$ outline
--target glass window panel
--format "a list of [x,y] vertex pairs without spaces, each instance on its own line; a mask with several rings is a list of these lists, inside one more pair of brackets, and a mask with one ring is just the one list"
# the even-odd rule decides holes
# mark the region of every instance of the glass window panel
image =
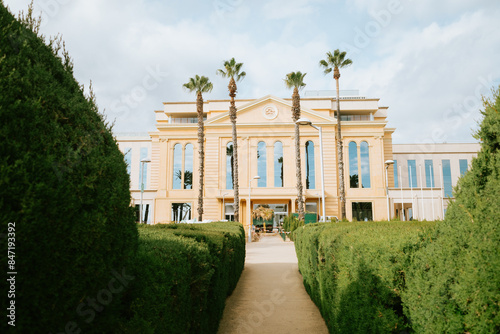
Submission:
[[131,173],[131,165],[132,149],[130,148],[125,148],[124,151],[124,160],[127,166],[127,171],[130,176]]
[[414,160],[408,160],[408,177],[409,187],[413,188],[417,187],[416,167],[416,161]]
[[442,160],[443,183],[444,187],[444,196],[447,197],[451,197],[453,196],[452,191],[452,184],[451,171],[450,160]]
[[182,171],[182,148],[181,144],[177,144],[174,146],[173,163],[173,189],[181,189]]
[[433,165],[433,161],[431,160],[425,160],[425,169],[426,183],[426,187],[435,187],[434,176]]
[[393,171],[394,169],[394,185],[396,188],[399,187],[398,170],[398,165],[396,160],[394,160]]
[[229,142],[226,147],[226,189],[233,189],[233,182],[234,178],[233,171],[233,143]]
[[186,220],[190,220],[191,218],[191,204],[189,203],[172,203],[172,221],[176,222],[180,222]]
[[274,144],[274,187],[283,187],[283,147],[282,143],[279,141]]
[[357,161],[358,161],[357,154],[357,144],[354,142],[350,142],[349,145],[349,163],[350,187],[353,188],[358,188],[359,186],[358,164]]
[[[139,175],[139,185],[141,188],[141,176],[142,178],[142,182],[145,190],[147,187],[147,163],[144,163],[140,162],[140,171],[141,175]],[[140,150],[140,161],[142,161],[144,159],[148,158],[148,148],[146,147],[142,147]]]
[[185,171],[184,172],[184,189],[192,189],[193,181],[193,153],[194,149],[192,144],[187,144],[185,147],[185,153],[184,160],[185,158],[184,167]]
[[360,158],[361,164],[362,188],[370,188],[371,186],[370,173],[369,150],[369,146],[367,142],[363,141],[360,145]]
[[306,189],[315,189],[315,162],[314,147],[314,143],[311,141],[307,141],[306,144]]
[[467,172],[468,168],[468,163],[467,159],[460,159],[459,162],[460,172],[461,176],[463,175]]
[[265,142],[260,142],[258,143],[257,152],[257,166],[258,174],[260,177],[260,179],[258,179],[258,187],[266,187],[267,185],[267,169],[266,150],[266,146]]
[[352,202],[352,214],[353,220],[362,221],[369,221],[373,220],[372,207],[372,203],[370,202]]

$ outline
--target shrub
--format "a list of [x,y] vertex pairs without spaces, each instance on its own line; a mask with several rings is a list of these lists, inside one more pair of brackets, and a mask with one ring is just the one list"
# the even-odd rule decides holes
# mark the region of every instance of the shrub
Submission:
[[298,227],[303,226],[304,226],[304,222],[303,220],[301,221],[297,218],[299,217],[294,215],[290,215],[284,218],[283,226],[283,230],[290,233],[295,231]]
[[407,312],[417,332],[451,333],[500,333],[500,230],[497,225],[500,220],[500,140],[500,88],[494,92],[494,101],[484,101],[485,109],[482,113],[484,117],[476,136],[482,143],[477,158],[473,159],[471,169],[459,180],[455,193],[456,200],[450,204],[443,222],[439,224],[431,239],[427,240],[415,255],[408,273],[407,290],[403,295]]
[[223,311],[226,298],[234,289],[243,269],[245,254],[245,235],[240,223],[222,223],[198,224],[177,224],[146,226],[140,226],[140,240],[138,256],[135,263],[134,270],[136,277],[126,298],[131,307],[123,316],[129,321],[123,321],[116,332],[123,333],[216,333]]
[[[85,97],[83,89],[73,78],[71,61],[66,53],[58,57],[58,41],[52,41],[50,46],[45,45],[43,39],[15,19],[0,2],[0,215],[1,233],[7,233],[7,223],[15,223],[15,270],[7,269],[7,238],[0,238],[2,271],[16,271],[16,320],[14,329],[21,333],[58,332],[64,331],[67,324],[74,325],[84,331],[107,332],[112,325],[120,297],[119,293],[112,295],[112,303],[106,306],[98,305],[101,312],[94,312],[95,317],[83,317],[78,307],[107,287],[113,276],[112,271],[121,272],[137,248],[137,230],[130,206],[129,178],[123,156],[91,97]],[[8,301],[6,292],[2,299],[2,309],[6,310]],[[1,284],[1,291],[8,291],[5,278]],[[4,319],[2,328],[7,325]]]
[[307,291],[320,310],[331,333],[398,333],[409,326],[404,316],[400,293],[404,289],[406,268],[408,264],[408,253],[419,244],[435,223],[410,222],[363,222],[361,223],[325,223],[311,224],[295,231],[295,245],[299,262],[299,268],[304,280],[304,285]]

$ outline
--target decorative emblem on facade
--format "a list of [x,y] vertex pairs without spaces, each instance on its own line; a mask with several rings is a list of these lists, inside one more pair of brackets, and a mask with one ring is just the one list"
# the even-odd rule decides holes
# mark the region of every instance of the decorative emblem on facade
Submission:
[[278,115],[278,110],[275,105],[266,105],[263,109],[263,114],[265,118],[270,120],[275,119]]

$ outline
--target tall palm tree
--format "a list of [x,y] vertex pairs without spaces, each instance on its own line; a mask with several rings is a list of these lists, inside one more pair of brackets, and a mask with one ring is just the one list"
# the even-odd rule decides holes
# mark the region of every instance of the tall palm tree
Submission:
[[331,51],[326,53],[326,60],[320,60],[319,64],[324,70],[325,75],[333,71],[333,77],[336,81],[337,109],[336,113],[337,123],[337,143],[338,159],[339,181],[339,188],[341,207],[341,216],[343,221],[346,217],[345,188],[344,176],[343,147],[341,133],[341,120],[340,111],[339,88],[340,69],[348,66],[352,64],[352,60],[344,57],[346,56],[346,52],[341,52],[337,48],[332,55]]
[[199,182],[198,205],[198,221],[202,221],[203,211],[203,200],[204,178],[204,128],[203,105],[203,100],[202,93],[212,92],[213,86],[208,77],[196,75],[194,78],[190,78],[189,82],[184,84],[183,87],[191,92],[196,92],[197,96],[197,105],[198,127],[198,143],[199,165]]
[[228,84],[229,95],[231,98],[229,112],[232,125],[233,157],[233,177],[234,199],[234,217],[235,221],[239,221],[239,192],[238,169],[237,141],[236,118],[236,108],[234,99],[236,95],[237,87],[236,82],[242,80],[247,74],[241,70],[243,63],[237,63],[234,58],[223,62],[223,69],[218,69],[216,73],[224,78],[230,78],[229,85]]
[[295,127],[295,144],[296,170],[297,188],[298,208],[299,220],[302,220],[304,216],[304,210],[303,191],[301,169],[300,144],[300,137],[299,126],[296,122],[300,117],[300,99],[299,90],[303,88],[306,85],[303,80],[306,74],[307,73],[302,74],[300,71],[288,73],[284,80],[287,88],[292,89],[293,87],[292,102],[292,117]]

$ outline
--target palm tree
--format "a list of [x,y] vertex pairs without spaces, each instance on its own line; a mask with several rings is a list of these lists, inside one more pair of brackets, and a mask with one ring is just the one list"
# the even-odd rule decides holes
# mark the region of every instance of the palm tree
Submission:
[[337,48],[332,55],[331,51],[326,53],[326,60],[320,60],[319,65],[324,68],[324,74],[327,74],[333,71],[333,77],[336,81],[337,109],[336,113],[337,123],[337,149],[338,153],[339,187],[341,207],[341,215],[343,221],[346,217],[345,188],[344,181],[343,145],[342,143],[341,130],[340,102],[339,97],[339,83],[340,73],[339,69],[346,67],[352,64],[352,60],[347,58],[345,60],[346,52],[341,52]]
[[300,71],[288,73],[284,80],[287,88],[292,89],[293,87],[292,102],[292,117],[295,127],[295,144],[296,170],[297,188],[298,208],[299,220],[302,220],[304,216],[303,188],[302,183],[301,168],[300,145],[300,137],[299,126],[296,122],[300,117],[300,99],[299,90],[303,88],[306,84],[302,81],[307,73],[302,74]]
[[203,208],[203,199],[204,177],[204,128],[203,105],[203,100],[202,93],[211,92],[213,88],[212,84],[208,78],[204,76],[200,76],[196,75],[194,78],[190,78],[189,82],[184,84],[183,87],[191,92],[196,92],[197,96],[197,104],[198,126],[198,143],[199,165],[199,182],[198,205],[198,220],[202,222]]
[[216,73],[224,78],[230,78],[229,85],[228,84],[229,95],[231,98],[229,112],[232,125],[233,157],[233,171],[234,205],[234,220],[239,222],[239,193],[238,170],[237,140],[236,119],[236,108],[234,99],[236,95],[237,87],[236,82],[242,80],[246,75],[245,71],[241,72],[240,73],[243,63],[237,63],[234,58],[223,62],[223,69],[218,69]]

